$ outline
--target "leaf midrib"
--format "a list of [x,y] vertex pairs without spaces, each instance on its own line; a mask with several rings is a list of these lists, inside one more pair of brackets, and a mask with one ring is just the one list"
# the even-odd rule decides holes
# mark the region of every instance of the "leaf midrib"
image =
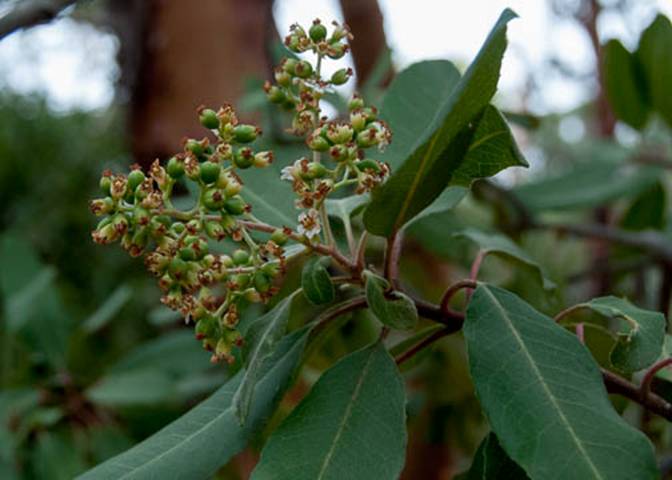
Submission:
[[374,350],[372,349],[363,368],[352,395],[350,401],[342,418],[335,436],[330,448],[326,455],[317,477],[318,480],[322,479],[328,467],[337,445],[344,431],[346,423],[351,415],[353,406],[359,395],[364,379],[366,376],[373,357]]
[[482,286],[484,290],[490,298],[504,319],[507,326],[510,330],[529,364],[531,369],[538,380],[553,407],[556,410],[561,422],[566,428],[570,436],[580,452],[584,460],[595,475],[597,479],[604,480],[604,479],[585,449],[580,439],[577,435],[545,381],[543,376],[535,363],[533,358],[530,354],[525,343],[516,329],[506,311],[487,286]]

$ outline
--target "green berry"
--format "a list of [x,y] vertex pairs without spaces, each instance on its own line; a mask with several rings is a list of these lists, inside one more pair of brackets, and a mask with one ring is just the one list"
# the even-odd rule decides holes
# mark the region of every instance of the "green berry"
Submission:
[[179,250],[179,255],[180,259],[186,262],[193,261],[197,259],[197,254],[195,250],[190,246],[188,247],[184,247]]
[[198,156],[202,155],[204,152],[204,147],[202,143],[194,139],[188,139],[185,144],[185,150],[189,151],[195,155]]
[[253,125],[241,124],[234,127],[233,133],[235,141],[239,143],[248,143],[254,141],[257,137],[260,132],[260,130]]
[[216,336],[218,328],[218,323],[216,318],[210,315],[206,315],[198,321],[195,327],[195,334],[197,339],[200,340],[211,337]]
[[348,107],[349,111],[352,111],[360,109],[364,107],[364,102],[362,98],[359,95],[355,94],[350,100],[348,104]]
[[249,274],[239,274],[235,276],[234,281],[239,288],[244,288],[249,284],[251,279]]
[[201,164],[200,172],[200,176],[202,181],[207,184],[211,184],[218,180],[220,174],[221,168],[219,164],[211,161],[207,161]]
[[184,166],[184,162],[176,157],[173,157],[168,161],[166,170],[169,176],[174,179],[178,179],[184,175],[185,171]]
[[220,122],[215,111],[211,109],[205,109],[201,110],[199,117],[199,121],[205,128],[212,129],[218,129]]
[[297,77],[305,79],[312,75],[313,71],[312,65],[307,61],[301,59],[294,68],[294,72]]
[[254,154],[251,148],[247,147],[243,147],[237,151],[234,155],[234,163],[237,167],[242,169],[246,169],[252,166],[254,162]]
[[224,202],[224,207],[227,212],[232,215],[239,215],[245,212],[246,207],[246,203],[240,195],[236,195],[229,198]]
[[376,161],[372,159],[364,159],[356,163],[356,167],[361,171],[370,170],[372,170],[377,173],[380,172],[381,169],[377,161]]
[[102,192],[106,195],[110,195],[110,191],[112,183],[112,181],[110,177],[106,175],[106,176],[101,177],[99,185]]
[[185,274],[188,269],[188,264],[184,260],[179,257],[174,257],[171,261],[169,265],[169,271],[172,277],[176,278],[181,276]]
[[250,256],[248,252],[246,250],[242,249],[238,249],[234,251],[232,255],[232,259],[235,265],[245,265],[249,262]]
[[137,187],[145,180],[145,174],[140,170],[134,170],[129,173],[128,178],[128,183],[129,191],[134,192]]
[[332,76],[331,79],[331,83],[337,86],[345,84],[348,80],[352,74],[352,69],[348,68],[338,69]]
[[294,59],[288,58],[290,59],[286,59],[282,65],[283,70],[290,75],[294,75],[295,73],[295,68],[298,63],[298,61]]
[[346,160],[349,156],[349,150],[346,146],[342,145],[335,145],[330,148],[329,153],[333,160],[340,162]]
[[269,278],[273,278],[277,276],[280,272],[280,267],[278,263],[273,262],[271,263],[267,263],[263,265],[261,269]]
[[306,142],[309,148],[314,151],[323,152],[328,150],[330,146],[330,142],[326,138],[321,135],[319,130],[312,134],[307,138]]
[[268,277],[263,271],[257,270],[254,275],[253,279],[253,283],[256,290],[260,293],[265,293],[269,291],[271,287],[271,281]]
[[225,200],[226,196],[225,192],[220,189],[215,188],[211,188],[206,190],[203,196],[203,204],[206,208],[210,210],[215,211],[219,210],[224,207]]
[[309,30],[309,35],[311,39],[315,42],[319,42],[325,39],[327,34],[327,30],[325,26],[321,24],[319,20],[315,20]]
[[286,99],[286,95],[282,89],[276,86],[273,86],[268,89],[267,93],[267,97],[270,102],[274,103],[279,104],[283,103]]
[[286,244],[288,240],[288,236],[286,234],[283,230],[284,229],[276,229],[271,235],[270,239],[275,243],[280,246],[282,246]]

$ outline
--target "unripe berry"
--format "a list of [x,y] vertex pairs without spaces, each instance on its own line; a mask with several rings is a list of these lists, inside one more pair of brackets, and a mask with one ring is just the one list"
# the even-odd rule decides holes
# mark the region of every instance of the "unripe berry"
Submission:
[[188,265],[185,261],[178,257],[174,257],[171,261],[168,268],[170,275],[174,278],[179,278],[186,273],[188,269]]
[[295,65],[294,70],[295,75],[299,77],[304,79],[309,77],[312,75],[313,71],[312,65],[308,61],[302,60]]
[[270,238],[273,242],[280,246],[282,246],[286,244],[288,240],[288,237],[283,230],[284,229],[278,229],[274,230]]
[[188,139],[185,143],[184,149],[192,153],[198,157],[204,153],[204,147],[203,142],[200,142],[194,139]]
[[242,249],[238,249],[233,252],[232,257],[234,264],[239,266],[241,265],[245,265],[249,262],[250,258],[249,254],[246,250]]
[[312,40],[317,43],[325,39],[327,34],[327,30],[325,26],[321,24],[317,18],[313,23],[309,30],[309,35]]
[[274,278],[275,277],[279,274],[281,270],[280,267],[278,263],[272,262],[274,263],[267,263],[263,266],[261,270],[270,278]]
[[357,145],[361,148],[368,148],[378,143],[377,132],[376,128],[368,128],[362,131],[357,134]]
[[349,79],[353,72],[351,68],[344,68],[338,70],[332,75],[331,80],[331,84],[338,86],[345,84]]
[[333,160],[339,162],[347,160],[349,156],[350,151],[346,146],[342,145],[335,145],[330,148],[329,153]]
[[[270,102],[274,103],[279,104],[283,103],[286,99],[286,95],[282,89],[276,86],[271,86],[267,91],[267,97]],[[284,75],[288,75],[284,72],[283,73]]]
[[239,274],[235,276],[234,281],[238,287],[242,289],[248,286],[251,280],[251,276],[248,274]]
[[200,111],[199,118],[200,123],[206,128],[211,129],[216,129],[220,126],[220,121],[217,114],[214,110],[205,108]]
[[225,229],[219,222],[213,221],[209,221],[205,223],[205,233],[211,238],[217,240],[222,240],[226,235]]
[[184,261],[186,262],[193,261],[197,259],[197,254],[195,250],[190,246],[186,246],[188,247],[184,247],[179,250],[179,258]]
[[175,234],[179,235],[183,233],[186,227],[185,227],[184,223],[180,222],[176,222],[172,224],[170,228]]
[[176,157],[171,157],[168,162],[166,169],[169,176],[174,179],[178,179],[184,175],[185,170],[184,165],[184,161]]
[[[276,69],[274,76],[277,84],[283,87],[287,87],[291,85],[292,78],[290,73],[287,72],[284,68]],[[284,91],[283,94],[284,96]]]
[[211,184],[215,182],[219,177],[221,169],[220,164],[209,161],[207,161],[201,164],[200,171],[200,176],[202,181],[207,184]]
[[222,226],[227,232],[232,230],[236,228],[237,224],[235,218],[227,214],[223,214],[225,215],[222,215],[220,223]]
[[374,171],[375,173],[379,173],[381,170],[380,166],[376,160],[370,159],[364,159],[356,163],[356,167],[361,171],[370,170]]
[[220,260],[223,266],[227,268],[232,268],[235,264],[232,258],[228,255],[225,254],[220,256]]
[[238,215],[243,214],[247,206],[243,198],[238,195],[235,195],[230,198],[226,199],[225,204],[224,202],[224,207],[227,212],[232,215]]
[[260,293],[265,293],[269,291],[271,287],[271,281],[263,271],[257,270],[254,275],[253,280],[254,288]]
[[195,334],[197,339],[200,340],[211,337],[216,336],[218,328],[218,323],[216,318],[210,315],[206,315],[199,320],[198,321],[195,327]]
[[233,133],[235,141],[239,143],[248,143],[254,141],[257,137],[260,132],[258,128],[252,125],[241,124],[234,127]]
[[327,50],[327,55],[332,59],[339,59],[343,57],[347,51],[348,47],[345,45],[338,43],[330,45]]
[[295,75],[295,68],[298,63],[298,61],[294,59],[288,58],[282,63],[282,67],[284,71],[290,75]]
[[108,175],[103,175],[100,180],[99,186],[103,194],[108,195],[110,194],[110,190],[112,183],[111,177]]
[[254,155],[252,149],[248,147],[243,147],[237,151],[234,155],[233,163],[239,168],[246,169],[253,165],[254,159]]
[[215,211],[219,210],[224,207],[225,200],[226,194],[220,189],[214,188],[210,188],[206,190],[203,196],[203,204],[206,208],[210,210]]
[[317,129],[307,138],[306,142],[309,148],[314,151],[323,152],[329,149],[330,145],[329,141],[321,135],[321,129]]

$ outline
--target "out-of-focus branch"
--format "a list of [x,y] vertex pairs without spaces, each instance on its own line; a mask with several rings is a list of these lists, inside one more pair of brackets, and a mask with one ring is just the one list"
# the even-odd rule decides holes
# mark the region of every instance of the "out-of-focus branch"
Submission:
[[40,24],[49,22],[53,19],[63,10],[77,1],[75,0],[20,0],[14,8],[0,18],[0,39],[1,39],[18,30],[28,28]]

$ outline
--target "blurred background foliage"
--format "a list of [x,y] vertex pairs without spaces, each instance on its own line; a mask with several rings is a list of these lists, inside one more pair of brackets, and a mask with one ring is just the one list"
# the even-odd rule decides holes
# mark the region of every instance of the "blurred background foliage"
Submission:
[[[231,374],[226,367],[209,365],[207,354],[177,316],[159,304],[159,291],[139,260],[132,260],[120,249],[96,247],[89,238],[95,222],[86,203],[97,194],[98,179],[103,169],[124,170],[134,161],[146,165],[175,151],[184,135],[200,135],[194,110],[201,102],[213,106],[235,99],[247,117],[260,121],[282,164],[296,157],[298,145],[282,131],[287,120],[266,108],[259,87],[282,52],[274,22],[271,0],[190,3],[186,2],[59,2],[70,5],[60,17],[108,31],[119,40],[116,100],[102,110],[55,109],[44,96],[1,90],[0,99],[0,479],[68,479],[142,440],[207,396]],[[515,105],[503,99],[519,142],[532,166],[529,172],[504,173],[494,183],[479,182],[457,209],[425,217],[409,228],[402,264],[403,282],[417,295],[437,302],[445,285],[466,275],[477,250],[473,241],[457,234],[469,226],[510,235],[526,253],[529,266],[519,270],[520,258],[503,252],[487,257],[481,278],[507,287],[550,315],[575,302],[607,292],[627,296],[641,307],[668,311],[672,267],[644,250],[592,242],[550,231],[519,228],[519,213],[499,197],[503,188],[514,193],[534,215],[559,222],[608,225],[632,232],[652,230],[670,234],[669,199],[670,129],[657,115],[639,132],[616,120],[605,91],[596,80],[603,76],[603,51],[596,33],[599,15],[621,15],[627,23],[633,2],[550,1],[557,22],[572,20],[590,37],[596,58],[588,75],[564,72],[592,92],[577,108],[560,113],[530,114],[524,100]],[[449,478],[464,467],[487,429],[472,391],[462,338],[453,335],[404,365],[409,387],[409,450],[404,478]],[[356,36],[353,52],[359,91],[376,103],[395,72],[377,1],[342,1],[339,8]],[[287,414],[326,367],[348,352],[377,337],[377,325],[369,315],[362,313],[341,320],[331,337],[311,356],[302,376],[284,400],[271,425]],[[632,407],[625,414],[654,438],[662,462],[672,453],[672,429]],[[246,478],[256,460],[262,437],[221,471],[218,478]],[[544,290],[529,263],[538,263],[557,289]],[[199,35],[184,35],[183,27],[191,18],[200,20]],[[381,244],[374,240],[369,253],[372,263],[382,258]],[[4,0],[0,5],[7,16],[21,3]],[[329,99],[335,116],[344,99],[335,95]],[[599,360],[600,338],[587,337]],[[530,72],[530,89],[544,89]],[[286,281],[298,283],[297,268]],[[283,193],[268,190],[272,199]],[[0,17],[0,31],[8,18]]]

